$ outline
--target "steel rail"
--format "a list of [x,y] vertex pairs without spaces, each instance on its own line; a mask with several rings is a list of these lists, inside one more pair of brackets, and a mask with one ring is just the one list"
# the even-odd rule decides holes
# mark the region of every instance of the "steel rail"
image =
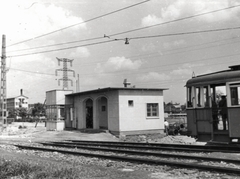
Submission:
[[136,163],[147,164],[161,165],[165,165],[183,168],[187,168],[203,170],[219,172],[223,173],[240,174],[240,169],[223,167],[207,165],[204,165],[193,163],[175,162],[158,160],[148,159],[143,159],[132,157],[118,156],[106,155],[100,154],[96,154],[81,152],[69,151],[57,149],[49,148],[35,147],[31,146],[15,145],[15,146],[20,148],[23,149],[34,150],[38,150],[52,152],[56,152],[65,154],[78,155],[90,157],[95,157],[99,158],[115,160],[119,161],[124,161]]
[[189,155],[173,154],[169,154],[156,152],[142,151],[129,150],[115,149],[103,147],[95,147],[81,146],[74,144],[65,144],[47,143],[41,143],[42,145],[49,146],[59,147],[72,148],[84,149],[98,151],[112,152],[129,154],[134,155],[154,156],[160,157],[171,158],[178,158],[187,159],[200,160],[209,161],[222,162],[226,162],[231,163],[240,164],[240,160],[233,159],[219,158],[211,157],[197,156]]
[[[124,148],[129,148],[140,149],[149,150],[147,149],[154,150],[161,150],[176,151],[193,152],[215,152],[232,153],[240,153],[240,151],[230,150],[225,149],[221,150],[222,149],[213,149],[205,148],[207,149],[201,148],[187,148],[186,146],[182,145],[178,147],[173,146],[169,145],[165,146],[143,145],[136,144],[138,145],[132,144],[134,145],[128,144],[122,145],[122,143],[115,143],[117,142],[111,143],[103,143],[85,142],[72,142],[79,145],[96,146],[102,146]],[[55,143],[61,143],[63,144],[67,142],[52,142]],[[71,143],[70,141],[69,143]]]
[[167,146],[178,147],[193,148],[214,149],[232,150],[239,150],[240,153],[240,144],[239,146],[235,145],[216,145],[195,145],[177,144],[173,144],[155,143],[144,143],[138,142],[140,143],[134,142],[124,142],[106,141],[98,141],[80,140],[67,140],[65,141],[70,141],[76,143],[91,143],[108,144],[114,144],[131,145],[138,145],[155,146]]

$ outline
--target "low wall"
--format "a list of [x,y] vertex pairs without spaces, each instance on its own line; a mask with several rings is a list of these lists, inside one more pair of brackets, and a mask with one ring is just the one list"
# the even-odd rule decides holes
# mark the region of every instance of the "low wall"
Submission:
[[46,121],[46,130],[49,131],[56,131],[54,130],[60,131],[64,130],[65,126],[65,122],[61,120],[56,120],[58,121]]

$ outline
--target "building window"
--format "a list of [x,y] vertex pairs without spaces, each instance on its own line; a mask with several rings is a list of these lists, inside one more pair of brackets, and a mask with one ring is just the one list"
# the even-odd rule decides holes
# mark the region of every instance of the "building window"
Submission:
[[19,104],[19,102],[16,102],[17,107]]
[[158,107],[158,103],[148,103],[147,106],[147,117],[158,117],[159,115]]
[[134,105],[134,104],[133,100],[129,100],[128,102],[128,106],[131,107],[135,106]]

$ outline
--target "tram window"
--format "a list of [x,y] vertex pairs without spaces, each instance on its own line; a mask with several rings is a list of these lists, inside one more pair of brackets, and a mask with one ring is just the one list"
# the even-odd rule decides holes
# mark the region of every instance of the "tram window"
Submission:
[[192,89],[193,88],[189,87],[187,89],[187,107],[193,107],[192,98]]
[[201,103],[201,94],[200,87],[196,87],[196,101],[197,107],[201,107],[202,106]]
[[240,90],[240,86],[236,86],[234,87],[230,87],[231,99],[231,105],[239,105],[240,104],[240,100],[238,96],[239,96]]
[[204,101],[205,107],[209,107],[209,101],[208,90],[208,86],[204,86]]

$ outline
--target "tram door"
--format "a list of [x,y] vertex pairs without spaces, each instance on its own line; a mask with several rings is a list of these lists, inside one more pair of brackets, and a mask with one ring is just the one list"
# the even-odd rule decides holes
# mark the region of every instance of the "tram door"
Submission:
[[211,86],[211,90],[212,108],[212,115],[213,127],[213,131],[220,131],[225,130],[223,131],[228,131],[228,116],[227,101],[226,90],[226,86],[224,85],[221,85],[217,86]]
[[212,116],[212,124],[213,132],[212,137],[213,135],[213,140],[221,141],[228,140],[229,134],[228,129],[229,131],[228,118],[227,98],[226,93],[226,85],[224,84],[220,84],[218,85],[211,85],[211,90]]

